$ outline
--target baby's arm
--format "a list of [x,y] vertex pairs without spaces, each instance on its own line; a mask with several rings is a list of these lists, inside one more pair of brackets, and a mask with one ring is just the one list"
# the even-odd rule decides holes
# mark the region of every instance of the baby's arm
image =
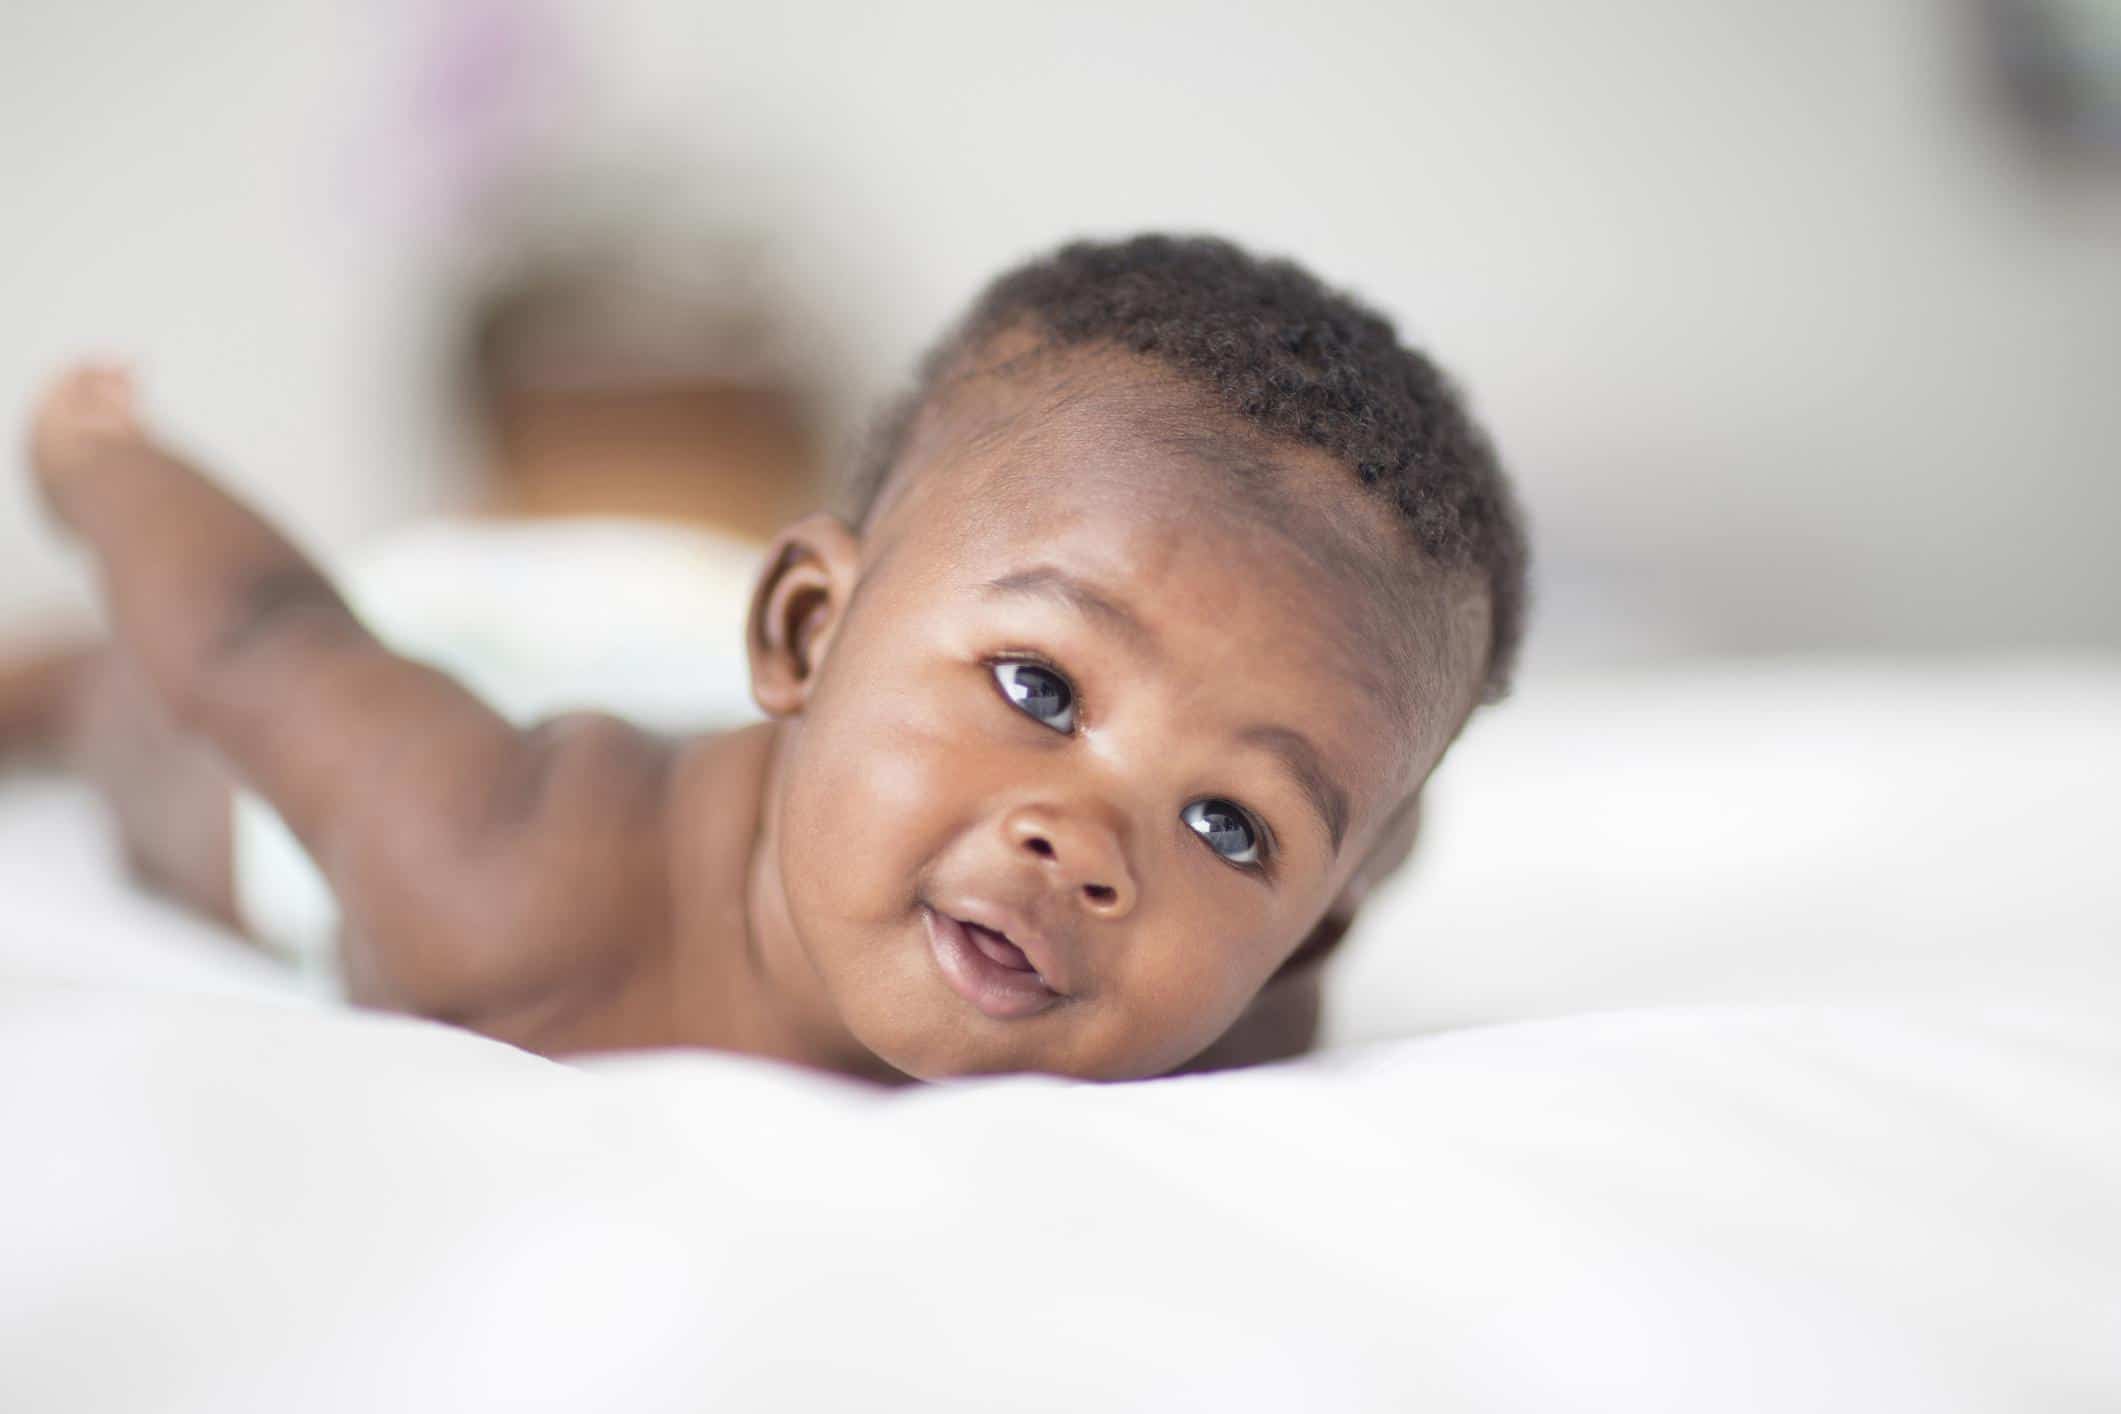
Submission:
[[31,451],[39,483],[60,521],[85,541],[99,568],[116,635],[180,725],[214,745],[240,779],[272,803],[330,880],[348,926],[348,982],[362,1000],[461,1019],[537,1003],[538,990],[640,921],[611,915],[614,908],[640,909],[643,860],[661,861],[661,850],[639,848],[658,834],[666,755],[656,743],[604,718],[573,719],[527,732],[517,729],[445,675],[389,653],[357,620],[321,572],[267,522],[139,431],[124,374],[90,370],[69,375],[39,408]]

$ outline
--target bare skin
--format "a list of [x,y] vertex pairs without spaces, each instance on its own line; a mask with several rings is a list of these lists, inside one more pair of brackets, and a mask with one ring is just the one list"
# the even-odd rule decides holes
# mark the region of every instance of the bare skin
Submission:
[[[748,648],[766,725],[678,742],[591,714],[518,729],[442,674],[392,654],[361,626],[320,572],[274,528],[144,432],[124,373],[90,368],[63,377],[36,411],[30,453],[39,490],[100,569],[115,641],[95,659],[56,667],[15,697],[63,720],[73,762],[110,797],[137,871],[185,901],[234,925],[227,820],[236,781],[270,801],[325,874],[341,907],[345,980],[354,1001],[452,1021],[545,1054],[680,1044],[736,1049],[884,1081],[1025,1069],[1111,1080],[1279,1058],[1307,1048],[1317,1028],[1317,963],[1411,842],[1419,787],[1468,710],[1480,664],[1459,664],[1425,701],[1376,690],[1376,664],[1406,653],[1347,627],[1346,585],[1245,517],[1219,512],[1189,454],[1143,443],[1134,424],[1166,392],[1140,368],[1088,369],[1111,393],[1056,401],[1036,378],[998,391],[1036,411],[1021,436],[960,436],[943,417],[915,449],[919,471],[862,532],[816,515],[783,532],[756,589]],[[1321,492],[1322,525],[1349,545],[1386,533]]]

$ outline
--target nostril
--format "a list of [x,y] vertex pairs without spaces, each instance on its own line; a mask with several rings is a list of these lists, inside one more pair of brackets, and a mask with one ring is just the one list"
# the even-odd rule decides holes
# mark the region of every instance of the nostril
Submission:
[[1042,858],[1051,859],[1055,857],[1056,853],[1051,843],[1043,837],[1035,836],[1029,836],[1024,842],[1026,848]]
[[1088,884],[1084,886],[1084,893],[1093,904],[1102,907],[1109,907],[1117,900],[1117,893],[1115,889],[1101,884]]

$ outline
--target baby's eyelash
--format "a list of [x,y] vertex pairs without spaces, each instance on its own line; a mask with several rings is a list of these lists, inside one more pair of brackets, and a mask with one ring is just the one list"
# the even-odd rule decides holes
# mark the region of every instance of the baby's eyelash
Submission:
[[1041,667],[1060,675],[1068,680],[1072,689],[1075,683],[1073,676],[1047,655],[1031,649],[1007,649],[989,655],[982,660],[984,666],[990,667],[1005,663],[1023,663]]
[[1084,695],[1076,677],[1048,655],[1033,649],[1007,649],[985,656],[980,665],[992,678],[997,667],[1014,664],[1038,668],[1059,678],[1068,691],[1072,721],[1063,735],[1072,736],[1079,732],[1088,715],[1084,703]]

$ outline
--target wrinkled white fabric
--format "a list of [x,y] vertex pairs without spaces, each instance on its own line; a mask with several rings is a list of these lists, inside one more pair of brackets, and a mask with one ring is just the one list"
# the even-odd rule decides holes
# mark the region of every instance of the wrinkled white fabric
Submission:
[[573,1070],[432,1025],[234,1000],[34,989],[0,1001],[0,1121],[13,1156],[0,1172],[0,1406],[41,1410],[1006,1409],[1900,1411],[2095,1410],[2121,1399],[2121,1043],[2105,1015],[1828,1008],[1681,1008],[1537,1022],[1369,1047],[1267,1072],[1110,1088],[1006,1080],[879,1097],[738,1058],[646,1056]]
[[1986,669],[1696,669],[1527,685],[1447,763],[1414,876],[1379,900],[1333,982],[1343,1041],[1423,1031],[1257,1072],[1115,1087],[1004,1079],[881,1095],[744,1058],[652,1054],[561,1066],[443,1027],[298,1001],[266,959],[120,887],[86,796],[59,782],[0,785],[0,1409],[79,1410],[961,1409],[1579,1411],[2088,1411],[2121,1407],[2121,920],[2109,825],[2121,762],[2121,674],[2110,668],[1995,664]]

